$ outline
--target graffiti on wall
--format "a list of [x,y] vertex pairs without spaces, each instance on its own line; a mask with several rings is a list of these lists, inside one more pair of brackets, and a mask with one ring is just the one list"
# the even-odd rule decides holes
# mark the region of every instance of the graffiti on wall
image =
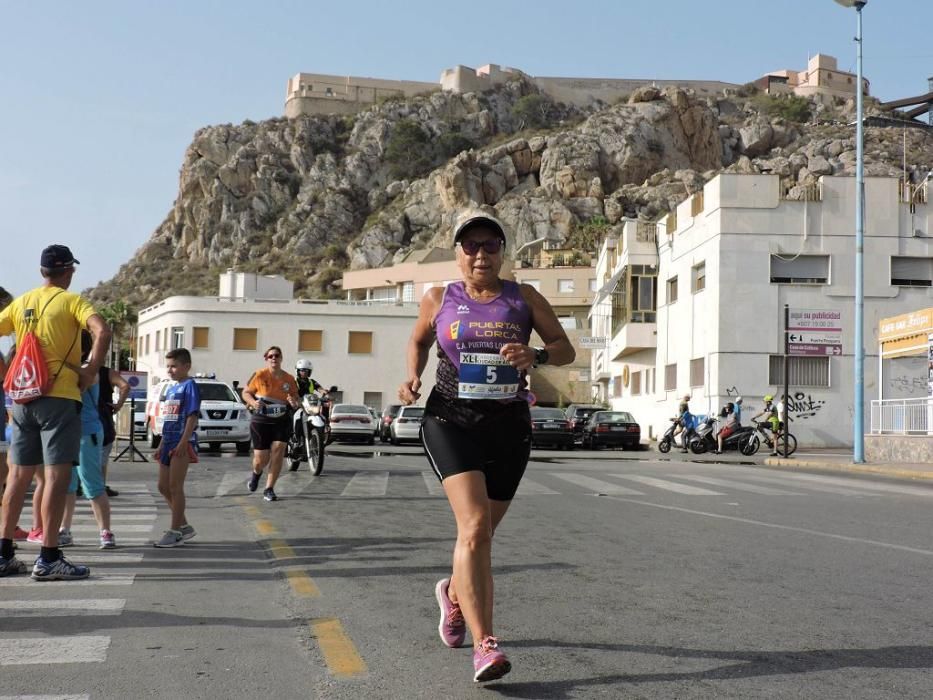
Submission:
[[926,388],[926,381],[922,377],[902,375],[897,377],[889,377],[887,380],[887,387],[894,393],[914,395],[921,395]]
[[792,395],[791,399],[788,403],[787,410],[790,415],[792,420],[797,419],[802,419],[804,420],[815,417],[826,404],[826,400],[816,399],[810,394],[806,394],[802,391],[798,391]]
[[734,385],[730,388],[726,388],[725,393],[727,397],[738,397],[740,394],[736,387]]

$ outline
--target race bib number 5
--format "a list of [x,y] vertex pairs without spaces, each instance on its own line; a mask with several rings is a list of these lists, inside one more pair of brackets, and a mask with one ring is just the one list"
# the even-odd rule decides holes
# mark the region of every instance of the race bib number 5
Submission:
[[459,398],[470,399],[504,399],[516,397],[519,389],[519,373],[502,355],[490,353],[473,353],[465,352],[460,354],[460,367],[458,393]]

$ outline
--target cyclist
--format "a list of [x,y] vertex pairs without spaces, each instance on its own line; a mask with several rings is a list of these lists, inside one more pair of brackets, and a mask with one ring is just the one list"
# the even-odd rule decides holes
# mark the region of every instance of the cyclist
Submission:
[[778,408],[774,403],[774,395],[767,395],[763,397],[765,404],[763,410],[753,417],[752,421],[756,423],[760,417],[765,417],[764,422],[768,423],[774,437],[772,441],[772,450],[771,455],[774,456],[778,454],[777,449],[777,437],[783,427],[780,420]]

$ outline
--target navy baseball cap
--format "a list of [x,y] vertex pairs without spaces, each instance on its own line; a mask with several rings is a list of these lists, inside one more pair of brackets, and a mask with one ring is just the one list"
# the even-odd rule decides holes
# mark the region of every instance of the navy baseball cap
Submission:
[[72,267],[80,262],[74,258],[68,247],[63,245],[56,244],[46,247],[42,252],[40,266],[47,269],[62,269]]

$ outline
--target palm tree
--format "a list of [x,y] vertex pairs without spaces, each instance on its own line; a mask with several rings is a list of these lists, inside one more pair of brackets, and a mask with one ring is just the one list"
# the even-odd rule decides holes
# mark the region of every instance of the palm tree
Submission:
[[132,355],[132,348],[131,344],[133,333],[138,319],[136,311],[122,300],[117,300],[110,304],[103,306],[100,310],[101,315],[111,327],[112,332],[110,368],[120,369],[119,364],[121,354],[124,349],[129,349]]

